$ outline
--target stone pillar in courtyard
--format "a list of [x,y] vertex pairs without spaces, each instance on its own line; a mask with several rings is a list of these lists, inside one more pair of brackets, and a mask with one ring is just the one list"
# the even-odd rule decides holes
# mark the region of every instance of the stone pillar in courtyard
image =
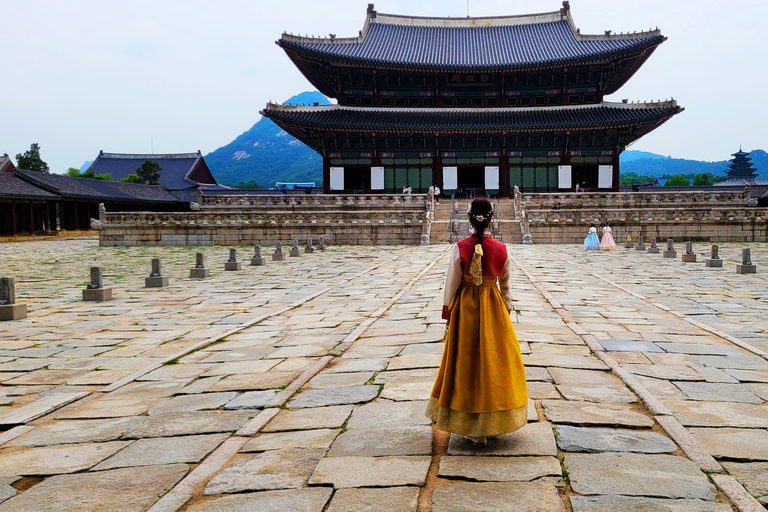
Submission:
[[262,256],[261,251],[261,247],[258,243],[254,247],[254,254],[251,260],[250,266],[261,266],[265,265],[266,261]]
[[645,251],[646,249],[644,242],[642,234],[641,236],[638,236],[638,243],[636,247],[635,246],[635,250],[640,251]]
[[275,251],[272,255],[272,260],[275,261],[285,261],[286,257],[285,253],[282,252],[282,245],[280,241],[277,241],[276,244]]
[[305,249],[305,253],[313,253],[315,249],[314,248],[312,243],[312,239],[313,238],[309,237],[307,239],[307,244]]
[[666,258],[676,258],[676,252],[674,249],[673,243],[673,239],[669,238],[667,241],[667,247],[665,251],[663,251],[663,257]]
[[205,278],[210,277],[210,269],[205,268],[205,261],[203,253],[198,252],[196,255],[196,260],[195,267],[190,270],[190,278]]
[[651,244],[649,248],[648,249],[648,253],[653,254],[659,254],[660,251],[657,245],[657,241],[656,237],[651,237]]
[[634,246],[634,244],[631,238],[631,235],[628,234],[627,237],[624,247],[628,249],[632,249]]
[[693,251],[692,242],[687,240],[686,245],[686,250],[682,257],[682,262],[697,262],[697,255]]
[[152,267],[149,277],[145,278],[145,287],[150,288],[158,287],[159,288],[167,286],[169,283],[169,277],[162,274],[162,269],[161,262],[159,258],[153,258],[151,263]]
[[751,248],[744,248],[742,251],[742,263],[737,265],[736,273],[743,274],[752,274],[756,273],[756,266],[751,261]]
[[14,278],[10,277],[2,277],[0,280],[0,321],[6,321],[19,320],[27,317],[27,308],[26,304],[16,303],[15,298],[15,285]]
[[103,271],[101,266],[94,266],[90,268],[90,282],[82,292],[83,301],[95,301],[99,302],[112,300],[112,287],[103,288]]
[[718,245],[714,244],[711,248],[711,257],[705,260],[706,267],[723,267],[723,260],[719,258],[719,250]]
[[291,251],[290,249],[290,256],[293,257],[299,257],[301,256],[301,252],[300,252],[298,239],[293,239]]
[[242,269],[242,263],[237,261],[236,256],[236,248],[229,248],[229,258],[227,262],[225,262],[225,271],[238,271]]

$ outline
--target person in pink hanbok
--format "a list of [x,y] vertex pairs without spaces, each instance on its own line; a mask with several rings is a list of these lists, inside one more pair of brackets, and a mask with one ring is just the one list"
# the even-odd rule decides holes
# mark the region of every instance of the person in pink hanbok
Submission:
[[602,230],[602,238],[599,245],[601,250],[615,250],[616,246],[615,242],[612,236],[612,230],[609,225],[606,224]]

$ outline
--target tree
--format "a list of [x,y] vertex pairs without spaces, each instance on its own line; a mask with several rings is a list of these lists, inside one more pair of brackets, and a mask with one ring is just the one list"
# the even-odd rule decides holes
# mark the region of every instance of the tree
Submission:
[[665,182],[664,186],[671,187],[675,187],[690,186],[690,182],[686,176],[681,174],[676,175],[672,176]]
[[256,190],[260,190],[264,188],[253,179],[250,179],[246,181],[241,181],[232,187],[234,188],[239,189]]
[[82,173],[79,169],[70,167],[64,175],[71,177],[91,179],[106,181],[112,181],[111,173],[103,174],[95,174],[95,172],[91,170]]
[[694,176],[693,183],[694,186],[711,186],[719,181],[719,177],[710,172],[705,172],[703,173],[697,174]]
[[136,175],[138,176],[142,183],[152,185],[159,185],[160,172],[163,170],[159,163],[151,160],[146,160],[140,167],[136,169]]
[[142,184],[143,182],[140,177],[136,174],[129,174],[126,178],[119,180],[122,182],[129,183]]
[[36,143],[32,143],[29,150],[22,154],[17,154],[16,157],[19,169],[37,172],[49,173],[49,165],[40,158],[40,146]]

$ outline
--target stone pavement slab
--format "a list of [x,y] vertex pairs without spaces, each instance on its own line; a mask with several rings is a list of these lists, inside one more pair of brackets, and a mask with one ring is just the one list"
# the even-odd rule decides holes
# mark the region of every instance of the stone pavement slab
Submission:
[[258,412],[246,409],[246,411],[201,411],[163,414],[159,415],[138,417],[138,422],[125,433],[124,437],[129,439],[166,437],[236,431]]
[[32,446],[46,446],[64,444],[71,444],[112,441],[120,438],[127,431],[142,420],[138,417],[127,417],[125,418],[86,420],[75,420],[57,421],[51,424],[40,426],[6,444],[5,447]]
[[274,419],[265,426],[263,432],[271,432],[297,430],[304,429],[321,429],[342,427],[349,417],[353,409],[353,405],[341,405],[335,406],[290,410],[281,410]]
[[287,511],[296,512],[322,512],[331,496],[333,490],[329,488],[305,488],[301,489],[278,490],[248,493],[203,500],[191,505],[187,508],[187,512],[230,512],[234,511],[243,512]]
[[144,512],[163,494],[172,488],[188,472],[188,466],[180,464],[119,469],[106,471],[54,476],[40,483],[0,505],[0,512]]
[[347,425],[348,429],[361,429],[390,428],[409,426],[429,425],[430,421],[425,415],[427,401],[416,401],[394,402],[379,400],[355,407]]
[[262,433],[250,441],[242,448],[241,452],[255,452],[293,448],[305,448],[328,449],[342,430],[338,429],[315,429],[313,430],[303,430],[284,432]]
[[235,493],[247,491],[299,488],[306,485],[307,480],[324,454],[325,449],[283,449],[267,451],[256,455],[244,455],[237,459],[234,464],[223,470],[210,481],[205,488],[205,494],[209,495],[225,493]]
[[163,438],[139,439],[115,455],[105,460],[92,469],[95,471],[126,467],[181,463],[197,463],[230,436],[226,434],[208,434],[206,435],[198,435]]
[[351,511],[360,512],[416,512],[419,488],[415,487],[390,487],[388,488],[352,488],[340,489],[336,491],[327,512],[347,512]]
[[559,400],[542,400],[545,415],[549,421],[558,424],[562,423],[576,425],[596,425],[618,427],[652,427],[654,423],[652,419],[645,415],[632,411],[628,405],[623,405],[581,402],[574,402]]
[[461,483],[439,488],[434,491],[432,501],[432,512],[565,512],[565,508],[553,484],[545,482],[506,482],[502,483]]
[[428,426],[406,426],[407,427],[371,428],[350,428],[335,440],[328,453],[328,457],[351,456],[367,456],[371,457],[384,456],[413,455],[430,455],[432,450],[432,428]]
[[567,425],[558,425],[557,430],[557,445],[562,451],[569,452],[626,452],[649,453],[670,453],[677,450],[677,445],[670,439],[655,432],[576,427]]
[[208,393],[187,395],[170,398],[159,403],[150,409],[147,414],[151,415],[162,414],[176,412],[188,412],[209,409],[217,409],[233,399],[237,396],[237,392],[225,392],[221,393]]
[[252,391],[246,392],[228,402],[223,407],[228,410],[253,409],[260,409],[265,407],[275,396],[278,390],[262,390],[258,391]]
[[732,506],[726,504],[690,499],[667,499],[624,496],[612,496],[571,496],[570,501],[574,512],[698,512],[733,512]]
[[694,462],[680,457],[661,454],[609,453],[599,454],[565,454],[564,465],[568,470],[573,490],[580,494],[593,495],[598,494],[605,495],[614,494],[619,488],[624,495],[670,498],[688,498],[710,500],[715,498],[714,487]]
[[488,446],[477,446],[468,441],[464,436],[452,434],[449,442],[448,455],[487,455],[510,456],[557,456],[557,449],[551,423],[543,422],[530,423],[515,432],[502,435],[495,439],[488,439]]
[[0,476],[23,475],[27,476],[38,475],[52,475],[79,472],[90,468],[131,444],[131,441],[110,441],[112,442],[76,444],[36,447],[19,447],[3,449],[0,453]]
[[310,390],[301,393],[295,397],[289,402],[288,406],[295,409],[300,408],[305,408],[362,403],[367,402],[375,398],[379,392],[379,386],[364,385],[362,386],[353,386],[347,387]]
[[762,404],[763,400],[754,394],[747,388],[741,384],[698,382],[675,382],[675,384],[684,394],[684,399],[699,401],[712,401],[738,403]]
[[431,459],[429,456],[401,456],[397,457],[331,457],[323,458],[317,465],[309,481],[309,485],[326,485],[331,484],[335,488],[364,487],[391,487],[407,485],[423,486],[425,482]]
[[758,429],[743,429],[722,427],[720,428],[690,428],[689,430],[703,445],[712,456],[725,459],[749,461],[768,461],[768,430]]
[[686,400],[667,400],[663,403],[668,406],[683,426],[720,427],[768,428],[768,409],[764,406],[751,404],[722,402],[701,402]]
[[531,481],[542,477],[551,476],[562,477],[562,472],[559,460],[554,457],[528,457],[488,456],[443,456],[440,461],[439,476],[446,477],[461,478],[469,480],[502,482],[517,481],[522,482]]

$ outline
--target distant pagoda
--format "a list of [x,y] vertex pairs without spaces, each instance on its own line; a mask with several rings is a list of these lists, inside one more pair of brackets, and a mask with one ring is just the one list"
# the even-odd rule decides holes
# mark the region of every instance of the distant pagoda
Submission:
[[757,171],[753,166],[748,152],[743,152],[741,147],[738,152],[731,155],[734,157],[729,165],[729,170],[725,172],[728,176],[727,181],[736,181],[741,182],[754,183],[757,176]]
[[575,28],[568,1],[560,10],[541,14],[475,18],[427,18],[378,13],[370,3],[364,27],[356,37],[302,37],[284,33],[277,43],[317,90],[339,102],[329,106],[286,106],[269,103],[260,113],[323,156],[323,181],[325,193],[395,193],[406,187],[423,194],[435,183],[446,193],[468,190],[503,197],[511,195],[516,185],[524,192],[571,192],[577,187],[594,191],[618,191],[620,154],[626,147],[683,110],[674,100],[648,103],[607,102],[602,99],[624,85],[665,39],[658,29],[638,33],[586,35]]

